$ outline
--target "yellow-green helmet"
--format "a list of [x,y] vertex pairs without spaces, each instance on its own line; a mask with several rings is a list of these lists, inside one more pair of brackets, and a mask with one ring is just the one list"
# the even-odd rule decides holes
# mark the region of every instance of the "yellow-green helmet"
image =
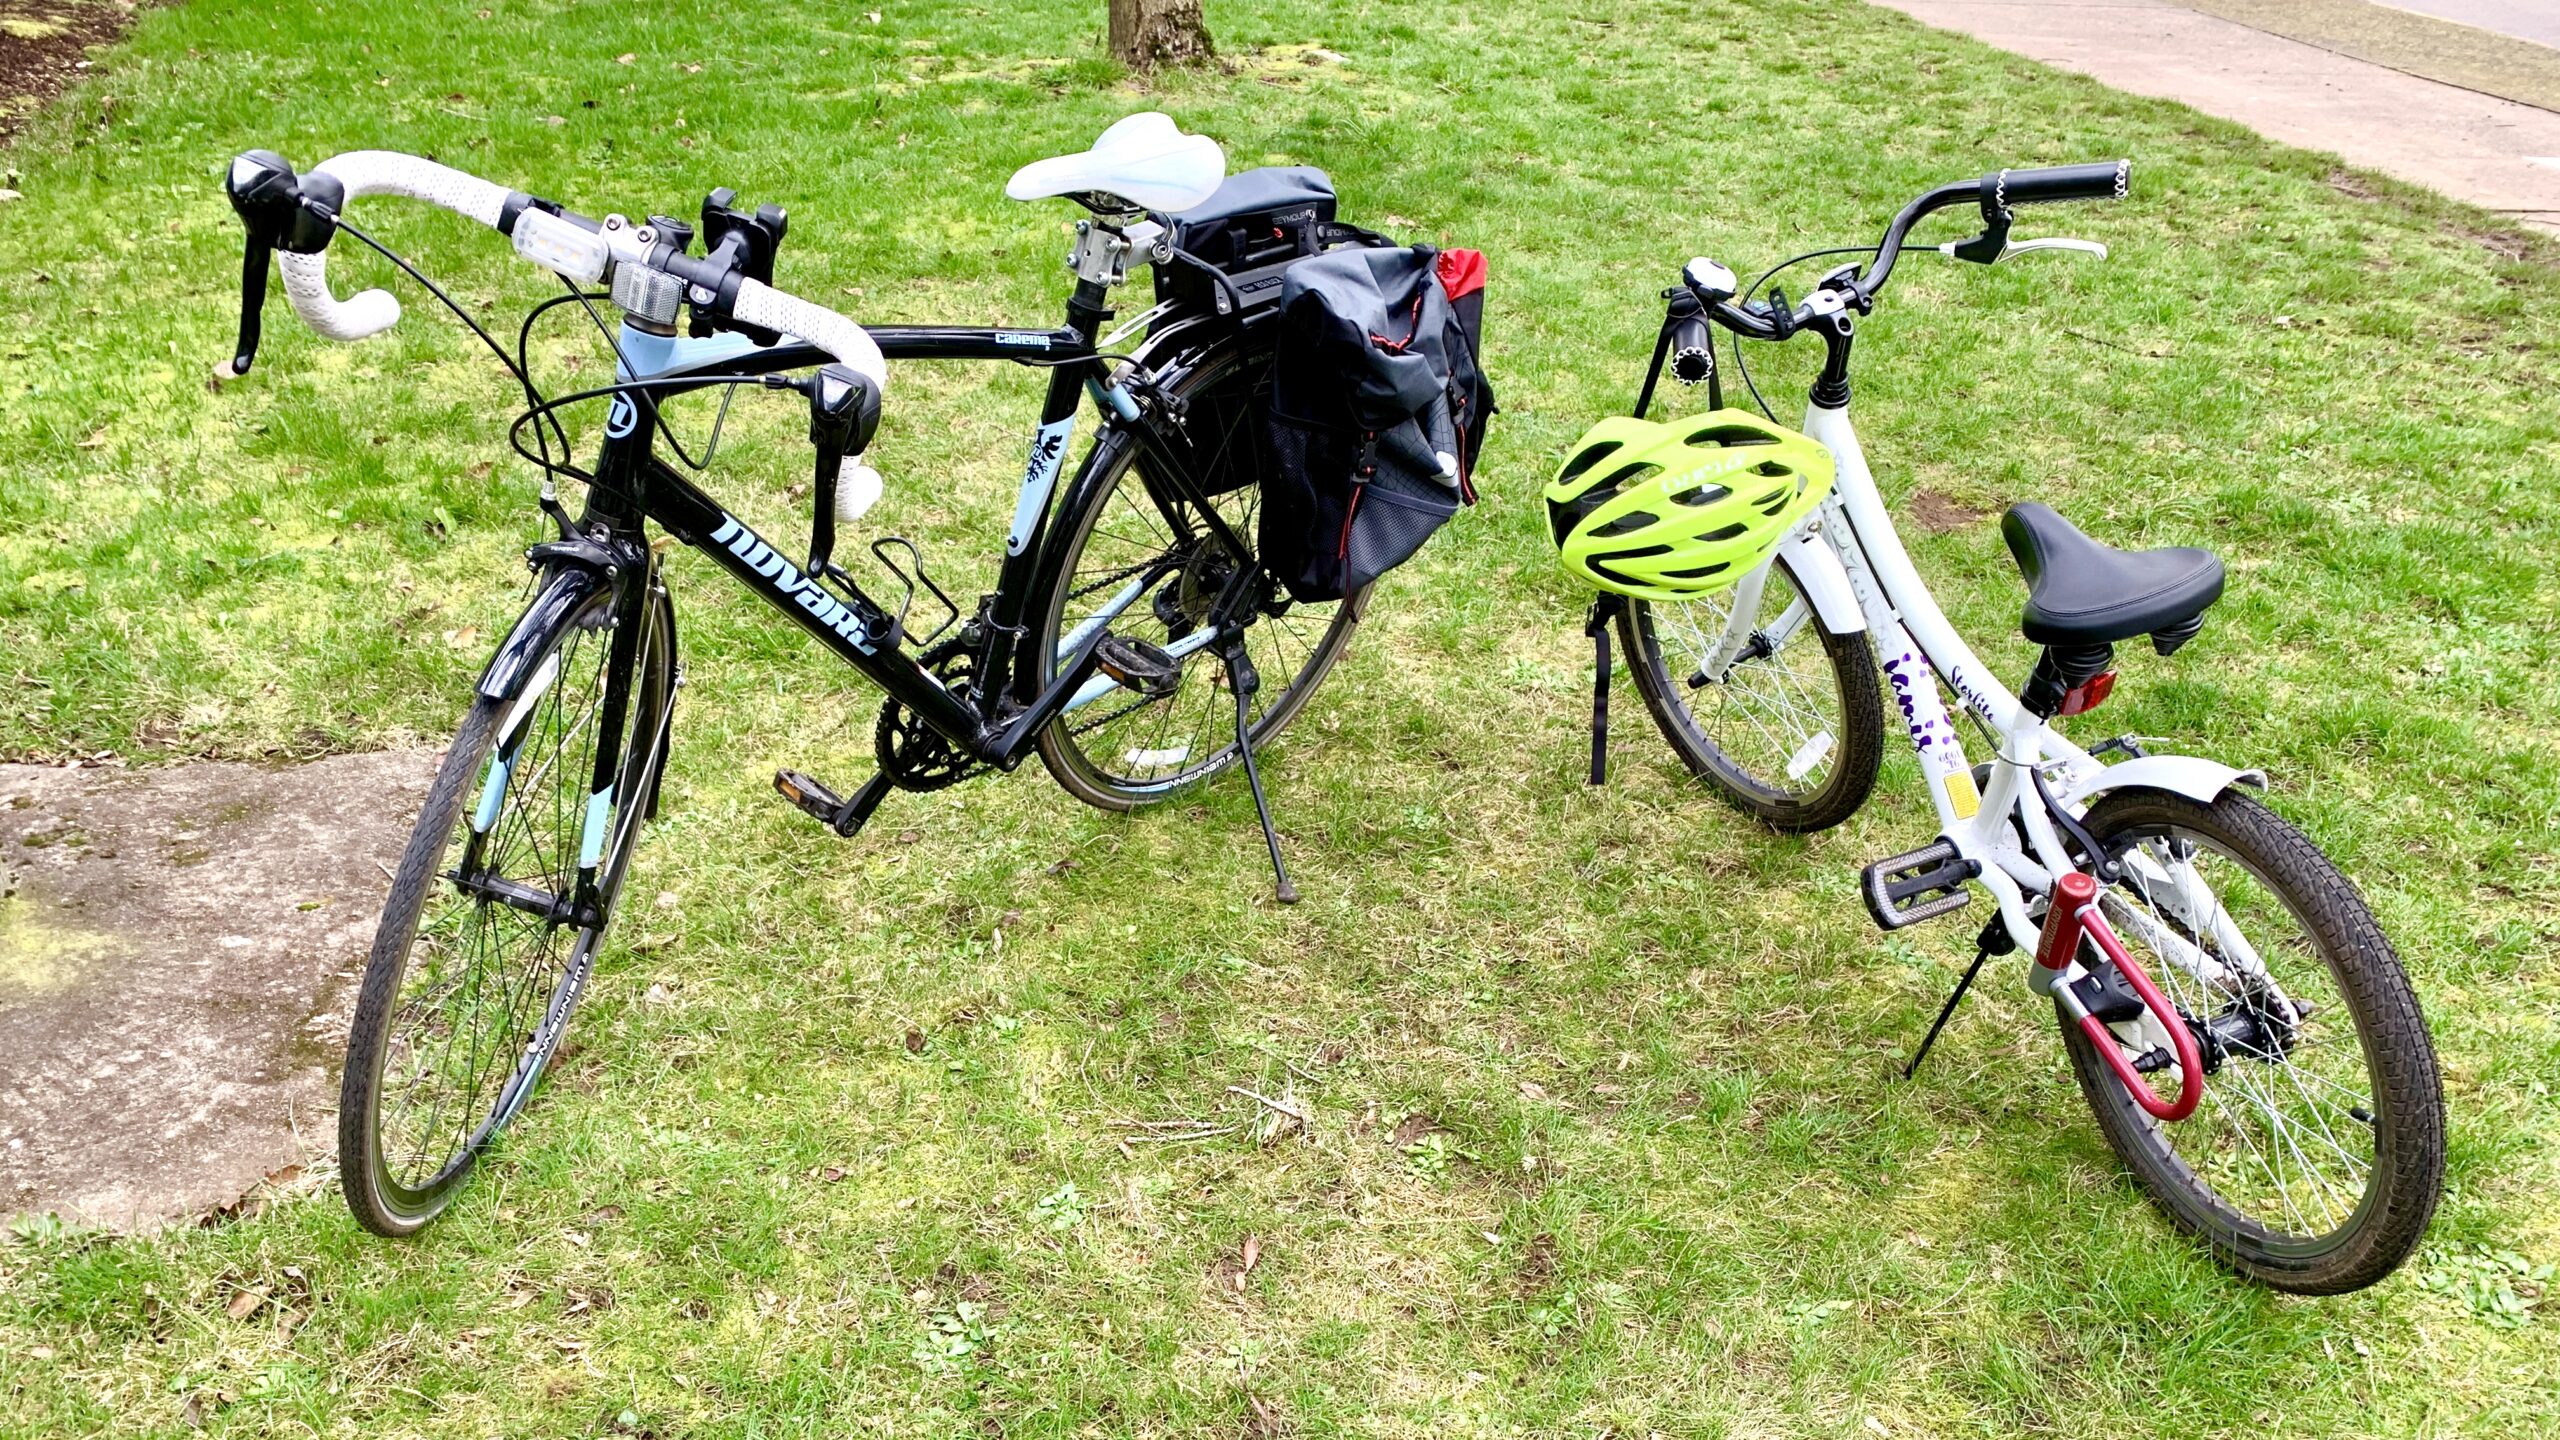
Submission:
[[1738,409],[1720,409],[1666,424],[1619,416],[1601,421],[1582,436],[1545,492],[1552,534],[1564,568],[1600,589],[1647,600],[1682,601],[1727,588],[1759,565],[1831,489],[1836,474],[1831,454],[1821,443]]

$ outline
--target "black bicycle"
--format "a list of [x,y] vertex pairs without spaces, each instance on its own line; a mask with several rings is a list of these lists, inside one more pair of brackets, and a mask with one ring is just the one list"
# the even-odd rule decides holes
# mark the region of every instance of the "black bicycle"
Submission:
[[[340,1142],[345,1195],[358,1222],[382,1235],[412,1234],[442,1211],[493,1138],[522,1108],[556,1049],[614,915],[640,823],[655,814],[681,679],[673,605],[647,525],[698,549],[888,694],[875,728],[879,773],[846,794],[792,770],[775,777],[782,795],[849,839],[891,789],[932,790],[1039,755],[1059,784],[1087,803],[1119,811],[1159,801],[1243,761],[1284,901],[1293,900],[1253,753],[1289,724],[1341,655],[1368,599],[1365,588],[1324,604],[1293,603],[1256,557],[1256,506],[1269,453],[1259,428],[1272,362],[1249,297],[1222,286],[1216,303],[1160,302],[1106,336],[1110,292],[1133,262],[1178,265],[1160,216],[1207,200],[1224,175],[1215,144],[1162,125],[1152,153],[1098,148],[1025,170],[1010,191],[1068,195],[1088,207],[1069,262],[1077,283],[1057,328],[863,327],[770,285],[787,217],[714,190],[695,228],[665,217],[592,219],[417,157],[384,152],[342,154],[299,177],[279,155],[253,151],[232,161],[226,189],[249,230],[236,376],[251,367],[271,258],[298,315],[323,336],[352,341],[395,322],[399,304],[381,290],[338,301],[326,285],[325,248],[341,230],[385,256],[456,312],[509,368],[528,400],[511,442],[543,471],[541,502],[558,534],[528,551],[532,599],[485,668],[399,865],[360,988],[343,1078]],[[995,590],[964,618],[902,538],[870,546],[906,591],[894,607],[875,601],[833,557],[837,526],[862,514],[881,486],[860,457],[878,421],[888,359],[1006,360],[1050,370]],[[740,385],[805,395],[815,458],[812,531],[805,554],[786,555],[659,454],[697,470],[660,415],[672,396]],[[512,356],[425,276],[341,218],[348,201],[372,193],[426,200],[490,225],[570,287],[528,315]],[[581,305],[613,342],[614,384],[548,398],[528,378],[526,335],[545,309]],[[608,406],[592,470],[572,464],[562,408],[592,401]],[[1059,497],[1054,496],[1082,399],[1100,410],[1098,437]],[[587,487],[574,518],[557,497],[563,476]]]

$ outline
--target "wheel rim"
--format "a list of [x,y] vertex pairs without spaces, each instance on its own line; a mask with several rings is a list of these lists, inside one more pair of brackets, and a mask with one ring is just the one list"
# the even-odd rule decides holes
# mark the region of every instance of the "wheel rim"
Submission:
[[[2203,1100],[2189,1119],[2160,1123],[2119,1095],[2124,1114],[2222,1210],[2249,1223],[2257,1244],[2276,1255],[2307,1259],[2341,1244],[2372,1205],[2384,1117],[2377,1113],[2371,1057],[2326,948],[2308,922],[2267,876],[2221,841],[2185,827],[2151,824],[2110,837],[2107,848],[2124,864],[2125,876],[2103,895],[2103,913],[2208,1051]],[[2307,1003],[2309,1012],[2288,1020],[2288,1011]]]
[[[591,968],[605,922],[600,914],[550,921],[489,897],[501,884],[556,897],[576,896],[613,634],[601,604],[583,617],[538,668],[525,705],[500,709],[475,782],[448,835],[420,914],[387,1025],[375,1095],[375,1171],[385,1199],[406,1214],[431,1210],[532,1093]],[[628,763],[602,820],[606,837],[595,872],[598,908],[606,913],[634,834],[644,767]],[[651,706],[634,704],[625,726],[641,723]],[[654,677],[658,656],[647,655],[635,673]]]
[[1786,565],[1772,562],[1757,600],[1747,654],[1718,677],[1705,675],[1705,668],[1716,655],[1746,586],[1687,601],[1648,603],[1644,618],[1661,657],[1668,704],[1717,768],[1771,797],[1798,798],[1819,794],[1838,772],[1848,725],[1835,671],[1816,624]]
[[[1238,566],[1250,562],[1222,547],[1190,505],[1157,506],[1135,458],[1119,467],[1109,494],[1080,535],[1045,644],[1052,668],[1071,637],[1132,581],[1159,577],[1110,624],[1113,633],[1173,650],[1181,661],[1181,680],[1170,696],[1153,700],[1117,689],[1061,716],[1053,730],[1054,750],[1086,785],[1134,799],[1157,798],[1204,778],[1235,760],[1233,698],[1222,661],[1210,648],[1199,648],[1200,622]],[[1257,742],[1286,724],[1333,656],[1343,630],[1356,620],[1361,596],[1314,604],[1295,603],[1260,576],[1265,592],[1242,633],[1246,652],[1261,681],[1248,709]],[[1268,401],[1268,365],[1243,384],[1230,363],[1204,375],[1191,394],[1187,426],[1204,474],[1254,479],[1208,502],[1236,537],[1251,546],[1257,534],[1260,487],[1257,401]]]

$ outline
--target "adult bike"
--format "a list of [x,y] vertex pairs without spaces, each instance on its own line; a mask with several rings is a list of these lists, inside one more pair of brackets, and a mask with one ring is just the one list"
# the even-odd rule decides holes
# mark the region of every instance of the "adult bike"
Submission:
[[[237,157],[226,186],[248,229],[241,336],[228,375],[251,369],[271,260],[297,315],[322,336],[353,341],[396,322],[400,306],[382,290],[338,301],[326,282],[327,244],[343,230],[397,262],[495,349],[526,393],[512,443],[543,470],[541,503],[557,534],[529,550],[533,598],[484,668],[399,865],[360,987],[344,1073],[339,1137],[345,1196],[357,1220],[384,1236],[413,1233],[449,1206],[476,1160],[531,1097],[592,974],[642,823],[657,812],[681,679],[672,596],[648,527],[693,547],[887,694],[874,732],[879,773],[847,793],[787,769],[775,788],[839,836],[853,837],[891,789],[933,790],[1038,756],[1063,788],[1091,805],[1123,810],[1155,803],[1243,762],[1284,899],[1292,899],[1253,755],[1292,721],[1344,651],[1368,596],[1294,604],[1257,558],[1254,519],[1267,450],[1253,439],[1270,383],[1270,346],[1233,307],[1159,304],[1104,334],[1131,263],[1170,263],[1161,216],[1205,201],[1225,177],[1218,147],[1152,115],[1122,122],[1093,150],[1028,166],[1008,189],[1018,199],[1070,196],[1089,208],[1068,261],[1076,282],[1057,327],[862,326],[771,284],[788,217],[714,190],[696,227],[668,218],[589,217],[418,157],[379,151],[342,154],[301,175],[270,151]],[[861,457],[877,423],[890,359],[1009,361],[1050,371],[994,588],[965,618],[897,536],[870,547],[905,595],[884,605],[833,559],[838,526],[859,518],[882,488]],[[522,331],[513,357],[425,277],[345,221],[347,203],[377,193],[427,201],[492,227],[570,287],[559,299],[593,314],[617,357],[612,385],[546,398],[529,379]],[[810,543],[796,554],[760,534],[697,484],[661,410],[674,396],[739,386],[795,390],[808,401],[814,462]],[[592,468],[572,464],[561,408],[585,401],[608,407]],[[1097,438],[1059,496],[1072,429],[1088,396],[1101,413]],[[558,500],[560,478],[585,484],[581,514]]]
[[[2041,653],[2017,692],[2000,685],[1948,622],[1900,542],[1849,420],[1856,322],[1873,311],[1916,223],[1943,209],[1978,209],[1981,233],[1933,247],[1943,257],[1990,265],[2042,249],[2105,256],[2091,241],[2011,238],[2013,205],[2124,197],[2126,162],[1995,172],[1930,190],[1898,212],[1878,243],[1819,279],[1803,301],[1749,294],[1800,256],[1744,287],[1717,261],[1693,259],[1665,295],[1667,311],[1634,414],[1647,415],[1667,359],[1676,379],[1722,389],[1713,332],[1728,331],[1737,372],[1750,383],[1741,343],[1817,336],[1826,351],[1802,428],[1836,460],[1834,490],[1770,560],[1726,592],[1677,603],[1603,598],[1591,626],[1603,659],[1614,626],[1651,716],[1689,768],[1738,808],[1781,831],[1816,831],[1845,821],[1872,793],[1886,736],[1881,676],[1919,758],[1941,831],[1932,845],[1867,866],[1862,887],[1873,920],[1890,931],[1954,911],[1980,886],[1997,904],[1972,961],[1904,1072],[1910,1074],[1990,955],[2027,951],[2029,985],[2052,1002],[2078,1083],[2109,1144],[2162,1210],[2243,1273],[2288,1292],[2333,1293],[2373,1284],[2419,1244],[2442,1189],[2445,1123],[2438,1067],[2417,997],[2359,891],[2315,845],[2258,799],[2262,772],[2147,750],[2131,735],[2083,751],[2049,723],[2095,707],[2115,685],[2115,646],[2145,636],[2164,657],[2197,636],[2225,578],[2218,558],[2198,548],[2116,551],[2038,503],[2010,506],[2002,530],[2029,588],[2022,631]],[[1994,755],[1971,765],[1956,716],[1970,720]]]

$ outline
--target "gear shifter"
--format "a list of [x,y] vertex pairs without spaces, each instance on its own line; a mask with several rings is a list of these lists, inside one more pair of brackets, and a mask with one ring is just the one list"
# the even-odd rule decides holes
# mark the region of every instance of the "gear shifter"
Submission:
[[247,231],[242,276],[242,311],[234,358],[216,367],[217,379],[237,379],[251,368],[261,336],[261,313],[267,289],[272,251],[278,248],[306,254],[324,250],[335,231],[334,213],[344,200],[343,185],[327,174],[298,178],[289,163],[273,151],[253,150],[236,156],[225,175],[225,192]]

